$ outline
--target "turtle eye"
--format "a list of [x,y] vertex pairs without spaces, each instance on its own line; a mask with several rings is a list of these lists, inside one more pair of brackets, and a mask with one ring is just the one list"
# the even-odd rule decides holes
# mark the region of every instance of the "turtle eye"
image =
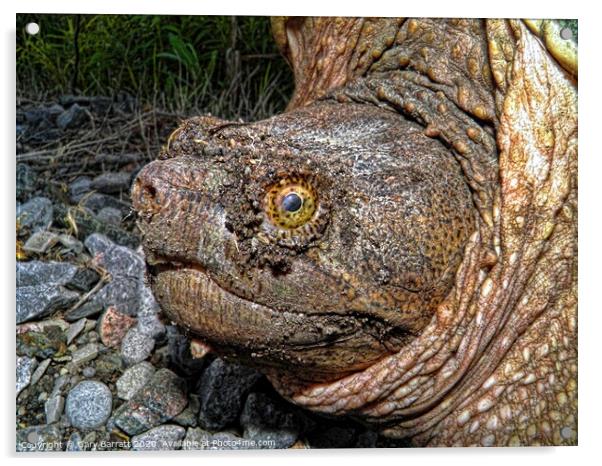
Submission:
[[276,226],[290,230],[298,228],[305,224],[312,219],[316,210],[317,201],[314,189],[306,178],[298,176],[283,178],[268,189],[264,203],[266,212],[271,222]]

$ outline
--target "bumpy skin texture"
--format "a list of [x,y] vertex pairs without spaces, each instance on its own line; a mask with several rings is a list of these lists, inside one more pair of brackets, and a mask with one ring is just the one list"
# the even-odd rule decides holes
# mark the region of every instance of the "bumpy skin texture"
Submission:
[[[232,124],[211,118],[190,119],[174,134],[162,158],[141,171],[132,194],[145,238],[151,285],[168,316],[222,351],[260,367],[284,396],[307,409],[338,415],[350,415],[376,426],[387,436],[411,439],[416,446],[572,445],[577,443],[577,162],[576,57],[572,48],[552,36],[553,23],[488,20],[313,18],[274,19],[275,38],[294,69],[297,87],[287,113],[253,124]],[[301,210],[291,215],[282,208],[285,195],[299,192],[305,201]]]

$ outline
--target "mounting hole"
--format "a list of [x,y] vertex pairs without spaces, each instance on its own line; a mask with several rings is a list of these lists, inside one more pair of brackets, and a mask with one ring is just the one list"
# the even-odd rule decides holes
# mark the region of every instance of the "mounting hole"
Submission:
[[567,27],[563,28],[562,28],[560,32],[560,35],[562,39],[567,40],[571,39],[573,36],[572,30]]
[[25,27],[25,31],[29,34],[32,35],[36,35],[38,34],[40,30],[40,26],[36,23],[34,22],[30,22],[32,23],[28,23]]

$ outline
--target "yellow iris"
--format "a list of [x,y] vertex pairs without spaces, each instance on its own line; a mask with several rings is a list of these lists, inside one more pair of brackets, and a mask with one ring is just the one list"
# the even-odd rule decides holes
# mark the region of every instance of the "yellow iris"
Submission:
[[313,216],[316,210],[316,203],[317,201],[315,193],[311,186],[305,178],[297,176],[292,176],[282,179],[270,187],[265,197],[265,209],[272,223],[281,228],[292,230],[297,228],[307,223]]

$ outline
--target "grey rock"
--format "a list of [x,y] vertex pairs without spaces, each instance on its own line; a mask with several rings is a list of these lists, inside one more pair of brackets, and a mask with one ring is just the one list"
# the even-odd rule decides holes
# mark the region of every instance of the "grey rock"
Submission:
[[78,452],[84,450],[82,437],[78,431],[74,431],[70,436],[67,442],[66,451],[71,452]]
[[16,215],[16,219],[19,225],[19,230],[24,231],[30,231],[34,232],[48,229],[52,223],[53,217],[53,207],[52,203],[48,198],[42,197],[35,197],[17,207]]
[[87,177],[77,177],[69,186],[69,194],[71,202],[75,204],[79,203],[83,196],[92,190],[92,182],[91,178]]
[[100,280],[100,275],[94,270],[89,268],[83,267],[78,267],[74,275],[70,281],[65,285],[68,287],[80,291],[86,292],[92,289],[95,284]]
[[23,246],[23,250],[29,253],[42,254],[54,246],[58,241],[59,236],[55,233],[50,231],[36,231],[29,237]]
[[96,371],[93,367],[89,366],[87,367],[85,367],[82,371],[82,375],[87,378],[91,378],[95,376],[96,372]]
[[56,122],[57,126],[63,130],[71,128],[75,128],[82,125],[88,118],[86,111],[76,103],[75,103],[57,117]]
[[16,289],[16,323],[22,323],[30,320],[42,318],[50,314],[57,310],[68,308],[77,302],[80,296],[77,292],[69,290],[62,286],[42,284],[34,286],[23,286]]
[[96,215],[97,219],[105,223],[108,223],[116,225],[120,225],[122,217],[122,213],[120,210],[113,207],[103,207]]
[[83,318],[96,316],[101,313],[104,308],[103,303],[99,301],[92,300],[85,303],[79,307],[68,312],[64,315],[64,319],[69,322],[76,321]]
[[95,177],[92,181],[92,188],[97,191],[108,194],[117,193],[124,191],[129,191],[130,186],[131,174],[126,172],[107,172]]
[[93,192],[93,193],[81,200],[81,204],[95,213],[97,213],[104,208],[109,207],[120,210],[122,215],[126,215],[132,205],[115,197],[104,193]]
[[117,394],[119,398],[126,400],[130,400],[151,378],[155,372],[154,366],[151,363],[144,361],[128,368],[116,382]]
[[18,397],[22,390],[26,388],[30,384],[33,373],[36,367],[37,363],[36,359],[25,356],[21,356],[16,358],[16,397]]
[[211,431],[221,430],[239,417],[245,397],[256,382],[261,378],[261,374],[255,370],[241,365],[227,363],[218,357],[209,366],[203,374],[198,392],[200,399],[199,426]]
[[78,349],[72,354],[72,363],[76,366],[80,366],[94,359],[98,356],[99,352],[99,345],[96,343],[90,343]]
[[114,424],[130,435],[137,435],[161,424],[171,419],[183,411],[187,403],[184,380],[167,369],[161,369],[156,372],[148,383],[133,396],[131,400],[119,407],[114,416]]
[[136,327],[129,330],[122,342],[121,349],[121,355],[124,362],[127,366],[131,366],[147,359],[151,354],[155,344],[155,340],[151,337],[143,333]]
[[51,358],[50,360],[49,358],[42,361],[35,370],[33,374],[32,375],[30,384],[35,385],[41,378],[44,374],[51,362]]
[[279,449],[288,448],[294,444],[298,437],[300,432],[300,423],[296,416],[282,403],[272,399],[264,393],[251,393],[247,398],[241,415],[240,422],[244,430],[243,437],[257,442],[259,448],[277,448]]
[[219,432],[212,434],[200,428],[189,428],[182,444],[182,450],[233,450],[248,449],[250,441],[244,439],[229,432]]
[[58,396],[51,397],[46,401],[45,405],[46,423],[51,424],[59,421],[64,409],[65,401],[63,396],[58,395]]
[[131,249],[127,247],[117,245],[106,236],[99,234],[92,234],[85,239],[85,246],[93,256],[100,255],[99,264],[110,272],[114,277],[118,276],[142,278],[145,268],[145,264],[142,256]]
[[35,190],[36,182],[36,174],[27,164],[21,163],[16,165],[16,200],[23,202],[27,200]]
[[78,267],[66,262],[47,261],[30,261],[28,262],[17,262],[16,267],[16,281],[17,287],[26,286],[33,286],[43,284],[47,284],[66,285],[70,283],[78,270]]
[[70,235],[66,234],[62,234],[58,236],[58,241],[63,247],[62,253],[71,252],[75,254],[79,254],[83,252],[83,243],[76,238]]
[[118,312],[134,317],[137,315],[139,308],[139,294],[140,280],[136,278],[126,276],[114,275],[112,280],[99,290],[94,296],[90,302],[92,302],[102,306],[102,308],[107,308],[112,306],[116,308]]
[[183,427],[175,425],[161,425],[143,433],[132,437],[131,441],[133,450],[143,451],[162,450],[172,450],[179,449],[181,441],[186,436],[186,431]]
[[43,451],[61,451],[63,446],[62,441],[62,432],[58,425],[54,424],[52,425],[47,425],[31,426],[17,431],[16,438],[16,452]]
[[191,394],[189,397],[189,401],[187,407],[179,414],[173,418],[173,422],[185,427],[197,427],[197,422],[198,414],[200,407],[200,403],[198,395]]
[[112,397],[110,389],[103,383],[96,381],[86,381],[79,382],[69,393],[66,402],[66,413],[73,427],[80,429],[92,429],[97,428],[104,424],[110,416],[112,407]]
[[70,325],[66,335],[66,344],[69,345],[84,329],[86,325],[86,319],[82,318],[77,321],[71,325]]
[[63,389],[65,389],[69,383],[70,379],[71,378],[67,375],[61,375],[55,379],[55,382],[50,396],[55,397],[62,394],[63,393]]

